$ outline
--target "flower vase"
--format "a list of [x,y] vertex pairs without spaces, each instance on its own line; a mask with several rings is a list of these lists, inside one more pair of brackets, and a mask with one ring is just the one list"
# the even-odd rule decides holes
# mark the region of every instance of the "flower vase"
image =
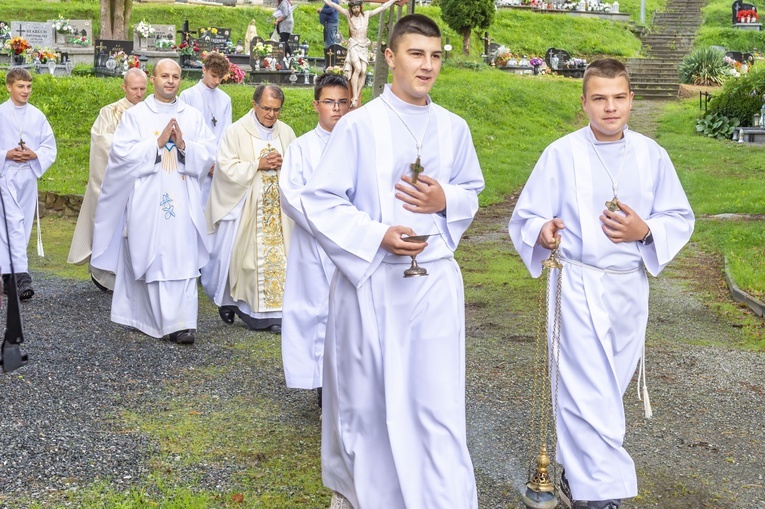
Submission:
[[254,59],[254,62],[255,66],[254,71],[259,72],[260,70],[260,58],[258,57]]
[[534,65],[533,68],[533,75],[538,75],[539,73],[539,65]]
[[180,55],[180,64],[181,68],[184,68],[189,66],[190,59],[190,55]]
[[304,75],[304,83],[305,85],[309,85],[310,83],[310,74],[307,72],[305,72]]
[[22,54],[15,54],[14,56],[13,54],[13,59],[14,65],[20,66],[24,64],[24,55]]

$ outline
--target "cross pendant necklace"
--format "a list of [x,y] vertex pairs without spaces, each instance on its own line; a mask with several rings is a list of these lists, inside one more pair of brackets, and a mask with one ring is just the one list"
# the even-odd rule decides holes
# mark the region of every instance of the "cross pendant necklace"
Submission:
[[19,134],[19,147],[21,150],[25,150],[25,142],[23,138],[23,128],[26,117],[25,113],[22,119],[21,126],[16,117],[15,110],[15,106],[12,112],[14,118],[14,122],[18,130]]
[[214,128],[217,124],[217,120],[214,115],[211,115],[211,121]]
[[615,181],[594,143],[591,139],[589,140],[597,157],[607,174],[612,184],[613,198],[609,201],[605,201],[605,206],[609,211],[614,212],[621,210],[618,204],[618,186],[624,167],[624,163],[626,158],[627,144],[627,140],[625,136],[621,165],[620,163],[619,172]]
[[403,119],[395,109],[382,96],[381,99],[396,116],[398,118],[415,141],[417,150],[417,156],[414,163],[410,164],[410,168],[413,172],[412,183],[417,184],[419,175],[425,170],[421,163],[421,150],[423,141],[429,124],[431,107],[428,107],[427,112],[427,119],[422,135],[419,140],[417,138]]

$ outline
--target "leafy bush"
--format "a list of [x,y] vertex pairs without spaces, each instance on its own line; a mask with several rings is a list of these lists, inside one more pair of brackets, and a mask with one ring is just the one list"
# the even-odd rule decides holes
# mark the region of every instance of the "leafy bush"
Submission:
[[723,115],[717,114],[709,114],[697,121],[696,131],[705,136],[722,140],[731,139],[734,129],[739,126],[739,120],[735,118],[731,119]]
[[726,78],[726,72],[728,67],[723,60],[724,52],[716,48],[710,47],[702,47],[694,50],[689,54],[685,56],[679,67],[680,79],[681,83],[710,86],[723,84]]
[[756,66],[747,74],[743,75],[739,78],[728,80],[720,93],[714,95],[710,103],[710,113],[733,118],[737,118],[742,126],[751,126],[752,116],[761,110],[763,102],[763,95],[765,91],[765,65]]

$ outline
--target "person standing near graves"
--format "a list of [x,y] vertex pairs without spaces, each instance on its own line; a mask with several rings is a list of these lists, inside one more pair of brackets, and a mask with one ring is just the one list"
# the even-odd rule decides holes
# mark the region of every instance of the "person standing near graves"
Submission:
[[[582,106],[589,119],[589,125],[556,141],[546,148],[522,191],[509,224],[509,232],[516,249],[534,278],[542,273],[542,261],[557,247],[563,265],[559,362],[557,368],[557,460],[565,469],[561,481],[561,498],[568,507],[587,509],[618,509],[622,500],[638,495],[635,465],[623,445],[625,422],[622,398],[639,362],[643,371],[649,288],[646,270],[656,277],[688,241],[694,228],[694,215],[667,152],[650,139],[627,128],[633,98],[627,69],[617,60],[605,59],[592,62],[584,72]],[[644,376],[638,376],[638,385],[643,377],[643,393],[647,418],[651,413]]]
[[323,351],[328,309],[329,284],[334,272],[334,266],[311,232],[300,203],[300,196],[320,159],[334,126],[349,111],[350,99],[350,89],[346,78],[340,75],[324,74],[315,81],[313,106],[319,117],[317,128],[300,137],[288,147],[280,177],[281,201],[284,212],[296,222],[290,241],[290,255],[287,260],[287,270],[283,309],[282,354],[287,387],[306,389],[318,388],[321,402]]
[[278,0],[277,9],[274,14],[274,23],[275,29],[279,36],[279,41],[284,43],[285,56],[289,57],[292,55],[292,51],[288,41],[294,28],[293,7],[290,0]]
[[391,7],[397,0],[390,0],[370,11],[363,11],[363,0],[350,0],[348,10],[330,0],[324,0],[325,6],[336,10],[348,18],[349,34],[348,50],[344,68],[345,74],[351,85],[352,97],[351,108],[357,107],[361,99],[361,94],[366,78],[366,73],[370,58],[369,49],[371,42],[367,36],[369,18]]
[[[319,16],[319,20],[323,27],[324,48],[326,48],[337,43],[336,39],[337,37],[339,22],[339,16],[338,11],[326,5],[317,9]],[[339,4],[339,0],[329,0],[335,4]]]
[[115,133],[95,217],[92,266],[116,273],[111,312],[113,322],[136,328],[146,334],[158,338],[168,335],[171,342],[190,344],[195,341],[198,304],[196,281],[200,270],[209,259],[205,241],[207,235],[198,181],[206,175],[214,161],[216,142],[201,113],[177,98],[181,77],[181,69],[173,59],[162,59],[155,66],[152,78],[154,94],[124,113]]
[[28,268],[27,248],[38,203],[37,181],[56,160],[57,148],[52,129],[44,114],[28,102],[32,92],[32,75],[25,69],[15,68],[7,72],[6,87],[10,95],[9,99],[0,106],[0,149],[4,155],[0,175],[0,190],[3,206],[0,211],[3,223],[0,227],[0,266],[3,271],[3,284],[6,294],[10,278],[12,261],[20,300],[29,300],[35,294]]
[[287,252],[292,229],[292,220],[282,212],[278,185],[283,156],[288,146],[296,138],[292,128],[278,119],[284,104],[284,93],[277,85],[258,85],[253,95],[253,108],[224,132],[218,151],[217,166],[205,212],[209,232],[213,233],[210,263],[202,270],[202,284],[207,294],[219,307],[219,314],[224,322],[232,324],[238,315],[250,329],[281,333],[281,322]]
[[[465,334],[463,281],[453,254],[478,208],[478,195],[485,185],[467,122],[433,103],[428,95],[441,70],[441,30],[431,18],[415,14],[402,17],[392,29],[385,57],[394,77],[381,96],[341,119],[334,128],[320,161],[300,200],[314,235],[336,268],[330,288],[323,379],[322,466],[324,484],[335,492],[332,507],[477,509],[477,494],[472,464],[466,442],[465,395]],[[424,277],[403,278],[414,257],[430,274]],[[434,234],[428,241],[406,242],[406,236]]]
[[[125,111],[142,101],[147,90],[148,78],[143,70],[131,67],[125,74],[122,85],[125,96],[118,101],[103,107],[91,129],[89,177],[68,257],[68,263],[80,265],[90,261],[92,251],[93,225],[97,202],[101,189],[114,133]],[[90,278],[98,288],[105,291],[114,289],[114,273],[97,269],[89,265]]]
[[[202,78],[196,85],[181,92],[180,99],[200,111],[208,126],[212,130],[218,144],[225,130],[232,122],[231,98],[218,87],[229,73],[230,63],[224,55],[215,51],[210,51],[203,61]],[[200,180],[202,195],[202,205],[206,204],[214,171],[214,164],[206,176]]]

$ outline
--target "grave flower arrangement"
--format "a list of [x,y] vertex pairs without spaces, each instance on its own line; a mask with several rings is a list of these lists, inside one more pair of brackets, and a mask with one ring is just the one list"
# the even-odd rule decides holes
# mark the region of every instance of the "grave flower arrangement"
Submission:
[[192,56],[197,55],[201,51],[195,40],[191,42],[187,41],[183,41],[180,45],[172,47],[181,55]]
[[504,67],[508,65],[509,60],[513,58],[513,55],[509,51],[505,51],[497,54],[495,58],[495,63],[497,67]]
[[173,47],[175,43],[175,41],[171,39],[165,38],[159,38],[155,40],[155,48],[163,50],[169,49]]
[[342,67],[338,66],[330,66],[325,69],[325,73],[330,74],[343,75],[344,71]]
[[148,38],[154,36],[155,30],[151,25],[144,20],[142,20],[139,24],[135,26],[135,30],[141,38]]
[[71,25],[68,19],[66,19],[59,15],[57,20],[53,21],[52,27],[57,33],[71,35],[74,29]]
[[737,12],[737,20],[739,23],[754,22],[758,21],[758,16],[756,11],[752,9],[744,9]]
[[265,44],[262,42],[258,42],[250,51],[260,57],[264,57],[271,54],[273,50],[273,46],[269,44]]
[[127,69],[134,68],[140,68],[140,61],[138,56],[136,55],[130,55],[129,57],[128,55],[123,65],[123,66],[127,65]]
[[307,59],[303,57],[298,57],[293,59],[292,63],[296,71],[300,73],[311,73],[311,67]]
[[532,57],[534,58],[530,59],[529,63],[532,67],[536,67],[540,66],[544,64],[544,60],[538,57]]
[[10,35],[11,33],[11,27],[5,22],[0,22],[0,38],[4,38]]
[[31,48],[31,46],[26,39],[19,36],[16,36],[6,41],[5,46],[8,49],[15,55],[19,55]]
[[229,72],[227,76],[222,80],[226,83],[235,83],[240,84],[244,82],[245,75],[242,69],[234,63],[230,63],[229,68]]
[[44,48],[35,52],[41,63],[45,64],[50,61],[57,61],[57,56],[55,51],[49,48]]
[[72,35],[69,39],[70,44],[72,44],[82,46],[87,46],[90,44],[90,40],[85,36],[81,35]]

